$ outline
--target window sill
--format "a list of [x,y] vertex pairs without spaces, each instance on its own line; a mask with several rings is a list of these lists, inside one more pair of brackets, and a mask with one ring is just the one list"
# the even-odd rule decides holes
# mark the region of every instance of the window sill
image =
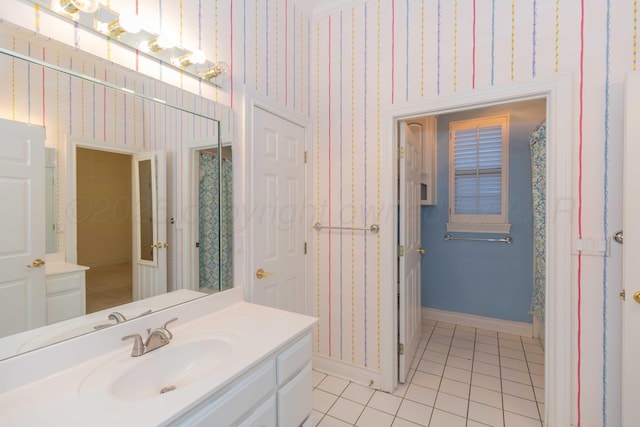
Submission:
[[446,223],[446,232],[457,232],[480,233],[510,233],[511,224],[492,224],[456,223]]

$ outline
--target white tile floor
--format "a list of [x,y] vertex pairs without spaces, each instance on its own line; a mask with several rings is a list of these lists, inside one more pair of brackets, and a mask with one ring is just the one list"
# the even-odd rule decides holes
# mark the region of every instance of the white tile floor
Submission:
[[362,427],[464,427],[491,426],[514,427],[541,427],[544,410],[544,352],[540,340],[446,323],[428,321],[423,324],[423,335],[409,375],[410,382],[403,384],[392,394],[377,391],[349,381],[314,371],[313,410],[315,425],[321,427],[357,426]]

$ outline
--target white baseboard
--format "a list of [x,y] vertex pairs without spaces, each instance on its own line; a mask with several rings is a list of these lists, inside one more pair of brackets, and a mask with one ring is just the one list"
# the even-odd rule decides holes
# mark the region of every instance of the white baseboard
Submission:
[[351,381],[373,389],[381,389],[381,372],[364,367],[324,356],[314,353],[312,365],[314,370]]
[[541,341],[544,349],[545,339],[545,328],[543,320],[542,322],[534,313],[533,318],[533,327],[532,329],[534,338],[539,338]]
[[510,321],[468,314],[448,311],[425,307],[422,307],[422,320],[427,319],[451,323],[483,329],[513,334],[522,336],[531,337],[533,332],[531,323]]

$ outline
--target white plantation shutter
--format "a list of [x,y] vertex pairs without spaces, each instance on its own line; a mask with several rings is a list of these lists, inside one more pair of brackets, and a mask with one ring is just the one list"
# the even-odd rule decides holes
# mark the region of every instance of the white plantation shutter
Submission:
[[482,224],[504,224],[508,223],[507,202],[508,184],[507,179],[508,151],[508,115],[454,122],[450,123],[450,222],[447,229],[454,227],[454,231],[503,231],[503,227],[498,230],[483,230]]

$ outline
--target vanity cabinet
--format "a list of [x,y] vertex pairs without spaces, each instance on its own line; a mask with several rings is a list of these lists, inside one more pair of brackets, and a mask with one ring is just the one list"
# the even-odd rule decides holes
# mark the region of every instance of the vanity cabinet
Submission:
[[66,271],[50,273],[47,270],[46,281],[46,296],[47,318],[47,324],[50,324],[84,315],[86,314],[86,308],[85,269],[80,270]]
[[312,350],[311,335],[309,331],[303,337],[279,350],[228,386],[206,400],[180,419],[169,425],[185,427],[197,426],[202,427],[208,426],[275,427],[295,427],[310,425],[309,418],[312,408],[312,373],[311,366]]

